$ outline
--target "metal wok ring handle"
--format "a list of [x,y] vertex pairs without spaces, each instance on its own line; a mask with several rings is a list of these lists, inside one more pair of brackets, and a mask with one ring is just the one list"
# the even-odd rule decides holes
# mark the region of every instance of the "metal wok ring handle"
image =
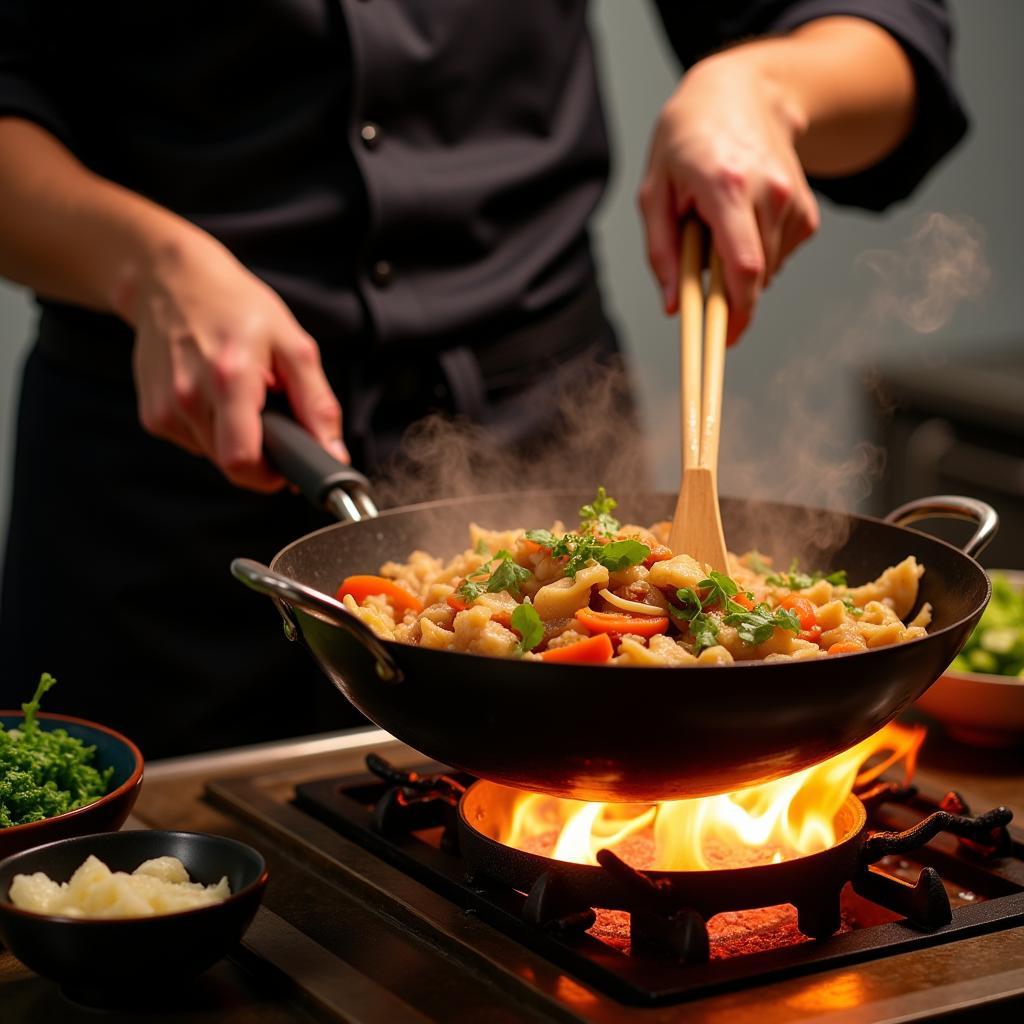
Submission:
[[961,549],[968,557],[976,558],[992,540],[998,529],[999,521],[998,514],[991,506],[977,499],[954,495],[941,495],[914,500],[899,507],[885,517],[885,522],[900,526],[907,526],[920,520],[932,518],[950,518],[977,523],[976,531]]
[[254,590],[286,604],[299,607],[326,620],[346,632],[366,649],[374,659],[378,677],[385,682],[400,682],[403,676],[393,658],[373,632],[336,600],[301,583],[283,575],[252,559],[238,558],[231,562],[231,572],[237,579]]

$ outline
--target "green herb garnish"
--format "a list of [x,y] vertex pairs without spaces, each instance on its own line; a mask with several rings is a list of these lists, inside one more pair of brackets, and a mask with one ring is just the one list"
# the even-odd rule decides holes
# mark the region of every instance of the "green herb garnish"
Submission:
[[491,553],[489,547],[482,537],[479,537],[474,548],[475,553],[479,555],[488,555]]
[[[837,570],[829,574],[818,572],[810,574],[798,572],[798,559],[793,559],[786,574],[771,574],[766,576],[766,581],[769,585],[783,587],[793,590],[800,590],[808,588],[817,582],[823,579],[835,586],[847,586],[847,575],[845,570]],[[753,571],[761,572],[760,568]],[[753,568],[753,563],[751,559],[751,568]]]
[[469,605],[483,593],[494,593],[505,591],[517,597],[524,582],[531,577],[531,571],[517,564],[508,550],[502,549],[490,560],[471,572],[457,589],[456,594]]
[[603,565],[611,571],[619,571],[642,562],[650,553],[650,548],[638,541],[629,539],[605,543],[591,534],[568,533],[558,538],[546,530],[535,529],[526,531],[526,538],[550,549],[552,557],[568,559],[564,569],[567,576],[574,579],[578,571],[593,562]]
[[518,605],[511,615],[511,626],[521,636],[518,648],[520,655],[535,648],[544,638],[544,626],[542,620],[527,597],[522,604]]
[[849,595],[846,595],[841,598],[842,603],[849,613],[856,617],[861,617],[864,613],[863,609],[857,606]]
[[606,495],[605,487],[598,487],[596,499],[591,503],[583,505],[579,510],[580,526],[580,533],[592,532],[597,535],[612,536],[620,527],[620,522],[610,514],[617,506],[616,500]]
[[780,608],[772,609],[763,601],[751,610],[734,611],[724,617],[725,624],[736,627],[739,638],[748,645],[757,645],[769,640],[777,627],[799,634],[801,627],[797,615],[789,610]]
[[90,804],[106,793],[114,770],[112,766],[100,772],[93,764],[95,749],[68,735],[65,729],[42,729],[36,717],[41,698],[57,681],[44,672],[31,700],[21,705],[25,716],[23,723],[15,729],[7,730],[0,723],[0,828],[38,821]]

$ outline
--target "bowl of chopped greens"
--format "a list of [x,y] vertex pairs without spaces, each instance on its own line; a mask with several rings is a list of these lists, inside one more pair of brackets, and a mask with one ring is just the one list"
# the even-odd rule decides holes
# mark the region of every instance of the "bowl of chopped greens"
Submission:
[[0,710],[0,858],[41,844],[78,835],[117,830],[126,819],[138,795],[143,775],[143,758],[138,748],[128,738],[104,726],[71,717],[39,712],[40,699],[57,681],[44,673],[31,700],[23,705],[20,712]]
[[919,698],[916,706],[941,722],[954,739],[976,746],[1003,747],[1024,743],[1024,571],[990,570],[992,598],[970,638],[944,675]]

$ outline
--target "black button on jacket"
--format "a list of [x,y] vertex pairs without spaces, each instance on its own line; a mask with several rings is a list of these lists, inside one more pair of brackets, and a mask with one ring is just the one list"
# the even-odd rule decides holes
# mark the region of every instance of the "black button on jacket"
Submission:
[[[165,205],[215,235],[279,292],[322,345],[369,337],[384,344],[451,345],[515,331],[555,310],[588,285],[594,275],[586,225],[607,181],[608,148],[583,0],[369,0],[0,0],[0,112],[33,119],[57,135],[92,169]],[[886,26],[907,49],[918,73],[920,104],[913,136],[878,167],[852,178],[815,184],[838,200],[878,209],[907,194],[931,165],[963,135],[965,120],[950,83],[948,17],[940,0],[659,0],[666,31],[685,65],[729,42],[833,14],[857,14]]]

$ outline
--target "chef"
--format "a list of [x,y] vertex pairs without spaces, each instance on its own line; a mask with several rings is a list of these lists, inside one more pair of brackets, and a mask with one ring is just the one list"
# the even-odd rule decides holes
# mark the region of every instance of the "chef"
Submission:
[[[0,0],[0,273],[35,290],[41,313],[21,388],[13,498],[2,590],[0,707],[22,700],[43,668],[62,680],[52,708],[100,720],[133,736],[150,757],[326,729],[346,721],[346,706],[272,626],[271,612],[226,573],[235,554],[268,559],[285,541],[324,523],[291,494],[261,456],[260,410],[275,397],[329,450],[370,474],[378,470],[409,422],[432,410],[465,416],[517,445],[537,435],[539,396],[552,372],[611,357],[617,348],[597,288],[587,224],[608,179],[608,144],[583,0],[448,0],[443,4],[398,0],[153,0],[143,3]],[[693,210],[709,225],[724,259],[734,341],[750,321],[764,286],[819,224],[815,193],[876,210],[904,197],[966,130],[950,78],[948,14],[940,0],[660,1],[658,10],[687,74],[654,120],[649,166],[639,197],[651,264],[665,312],[675,312],[679,219]]]

